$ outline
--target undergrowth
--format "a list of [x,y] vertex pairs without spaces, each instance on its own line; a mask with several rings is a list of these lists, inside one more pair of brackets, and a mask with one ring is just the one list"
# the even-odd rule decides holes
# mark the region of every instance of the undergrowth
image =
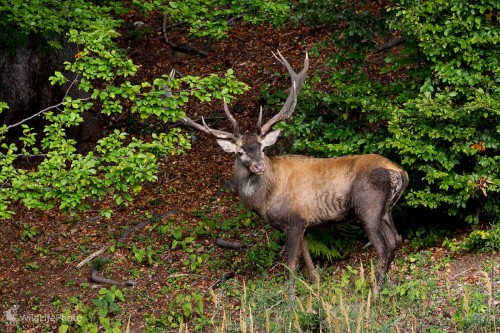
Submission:
[[373,295],[370,287],[374,279],[374,270],[372,265],[365,266],[361,262],[358,267],[347,267],[341,272],[340,277],[332,276],[326,270],[321,273],[323,280],[318,284],[312,284],[298,277],[297,296],[296,300],[290,300],[285,289],[280,281],[231,281],[242,289],[240,308],[235,312],[225,300],[223,294],[212,292],[213,303],[218,311],[217,320],[214,321],[214,332],[350,332],[497,332],[500,328],[500,311],[496,305],[500,298],[500,293],[494,290],[495,277],[485,271],[478,272],[479,282],[473,285],[466,285],[450,281],[443,283],[437,278],[438,271],[420,262],[421,273],[408,275],[403,273],[395,273],[378,296]]
[[[125,297],[156,303],[168,299],[167,305],[159,311],[153,308],[145,308],[143,323],[132,322],[132,327],[143,326],[143,332],[343,332],[469,332],[492,333],[500,330],[500,291],[495,287],[500,279],[500,262],[495,257],[500,244],[499,229],[494,225],[484,230],[476,230],[461,241],[447,238],[452,235],[439,229],[419,228],[406,232],[406,244],[399,252],[388,274],[388,280],[379,295],[372,294],[375,271],[373,261],[334,261],[352,254],[354,239],[359,237],[361,230],[357,225],[343,224],[311,232],[308,238],[312,253],[317,245],[329,247],[317,253],[319,258],[332,264],[327,268],[319,268],[320,282],[312,284],[298,272],[296,297],[292,300],[287,292],[288,270],[278,262],[283,244],[283,234],[260,224],[256,216],[239,207],[234,209],[232,218],[223,219],[209,207],[194,212],[199,221],[195,229],[178,222],[175,227],[172,220],[153,224],[146,230],[164,236],[167,248],[182,247],[186,255],[183,265],[185,269],[173,268],[163,287],[153,292],[125,290],[123,296],[117,288],[100,289],[96,299],[89,305],[82,302],[75,296],[59,317],[71,319],[61,322],[60,330],[82,332],[90,328],[94,331],[119,332],[127,331],[128,314],[121,310]],[[147,237],[136,238],[136,243],[147,242],[140,247],[130,246],[130,258],[139,271],[149,272],[158,263],[163,264],[162,251],[154,250]],[[482,269],[472,274],[454,273],[450,270],[455,254],[462,251],[492,252],[491,259],[484,262]],[[206,237],[239,239],[248,246],[244,251],[228,250],[216,256],[202,255],[198,241]],[[203,267],[234,274],[223,273],[220,279],[206,287],[196,285]],[[324,256],[326,252],[334,253],[330,258]],[[149,251],[154,251],[154,256],[149,256]],[[315,243],[315,236],[321,240]]]

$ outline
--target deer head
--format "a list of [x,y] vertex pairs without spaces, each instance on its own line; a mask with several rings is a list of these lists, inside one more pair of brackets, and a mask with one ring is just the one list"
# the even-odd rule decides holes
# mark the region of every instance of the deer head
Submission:
[[236,154],[238,162],[242,163],[248,170],[251,174],[260,175],[266,171],[263,149],[272,145],[276,142],[281,130],[270,131],[274,124],[291,116],[297,104],[297,97],[301,88],[305,81],[307,72],[309,65],[309,59],[306,52],[303,69],[298,73],[296,73],[284,56],[277,50],[277,54],[273,53],[274,57],[287,68],[292,81],[290,92],[281,110],[273,117],[262,126],[262,108],[260,108],[259,117],[257,122],[257,126],[259,133],[245,134],[240,134],[239,126],[230,112],[226,101],[223,102],[225,114],[232,124],[233,132],[229,132],[213,129],[208,126],[202,117],[202,125],[199,124],[187,117],[181,120],[183,123],[211,135],[215,136],[218,143],[226,152]]

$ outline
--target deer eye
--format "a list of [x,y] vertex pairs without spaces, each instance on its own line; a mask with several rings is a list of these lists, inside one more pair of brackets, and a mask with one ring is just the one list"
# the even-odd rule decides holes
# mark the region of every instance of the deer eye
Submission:
[[238,150],[237,155],[241,157],[242,155],[243,157],[244,153],[243,151],[239,151]]

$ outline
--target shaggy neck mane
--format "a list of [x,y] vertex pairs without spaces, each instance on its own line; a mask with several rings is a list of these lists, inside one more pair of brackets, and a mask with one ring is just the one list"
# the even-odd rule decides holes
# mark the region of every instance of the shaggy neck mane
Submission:
[[235,187],[238,191],[239,196],[245,206],[253,210],[259,210],[264,207],[268,196],[273,187],[273,169],[272,164],[266,155],[265,158],[266,171],[261,175],[257,175],[253,173],[238,160],[236,160],[234,168],[234,183]]

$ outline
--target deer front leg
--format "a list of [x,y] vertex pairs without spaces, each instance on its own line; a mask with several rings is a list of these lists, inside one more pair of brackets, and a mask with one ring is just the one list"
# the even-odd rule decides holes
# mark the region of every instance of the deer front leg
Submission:
[[289,228],[286,233],[287,238],[286,242],[287,258],[287,265],[290,271],[290,275],[288,283],[288,295],[291,301],[295,298],[295,276],[298,266],[300,256],[303,251],[303,247],[304,231],[302,228]]

